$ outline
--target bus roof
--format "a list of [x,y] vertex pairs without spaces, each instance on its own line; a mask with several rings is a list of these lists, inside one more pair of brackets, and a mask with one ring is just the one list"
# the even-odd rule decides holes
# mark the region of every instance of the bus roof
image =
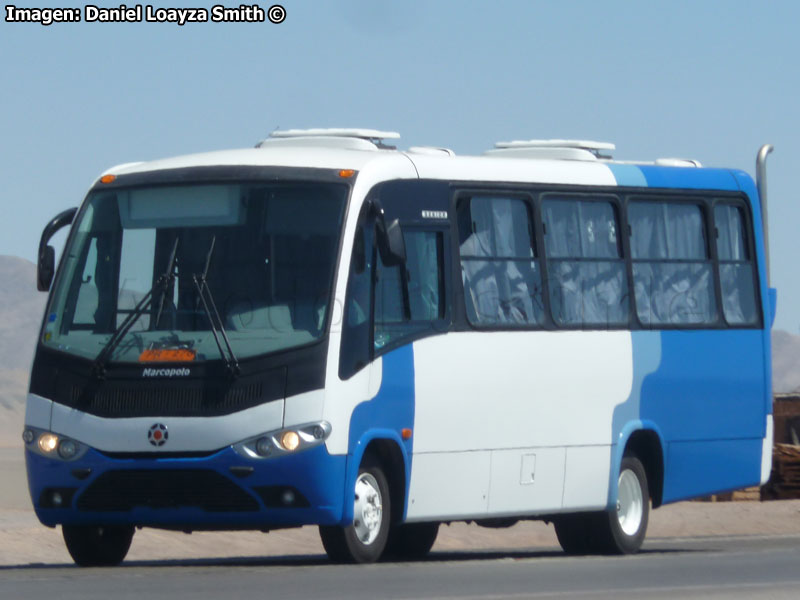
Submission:
[[420,178],[458,181],[538,183],[548,184],[707,189],[740,191],[741,174],[726,169],[702,168],[697,161],[682,159],[661,159],[651,162],[613,161],[605,152],[614,148],[611,143],[565,140],[533,140],[497,143],[497,147],[480,156],[457,156],[447,148],[417,147],[404,151],[383,144],[382,138],[396,139],[399,134],[375,130],[353,129],[317,130],[290,130],[276,134],[258,144],[256,148],[210,152],[116,166],[104,173],[118,175],[197,167],[226,166],[252,166],[299,167],[329,169],[350,169],[363,173],[374,169],[381,173],[378,179],[389,177],[396,171],[398,177],[408,177],[410,171]]

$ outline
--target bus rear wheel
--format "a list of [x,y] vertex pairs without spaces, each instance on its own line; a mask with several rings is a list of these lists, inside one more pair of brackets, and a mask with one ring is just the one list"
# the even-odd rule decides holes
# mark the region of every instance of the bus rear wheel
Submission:
[[646,471],[638,458],[629,455],[624,457],[621,463],[618,483],[616,508],[604,513],[604,517],[598,521],[595,532],[595,539],[598,545],[597,551],[608,554],[630,554],[638,552],[644,541],[649,520],[650,500]]
[[98,566],[116,566],[123,561],[130,547],[134,533],[134,526],[86,526],[64,525],[62,529],[62,534],[69,553],[76,564],[83,567]]
[[624,457],[621,463],[618,484],[616,506],[610,511],[565,515],[555,518],[554,523],[559,543],[567,554],[577,555],[588,554],[635,554],[642,546],[646,533],[649,518],[650,500],[646,472],[638,458],[629,455]]
[[319,526],[321,540],[329,558],[335,562],[354,563],[369,563],[377,561],[381,556],[386,546],[389,530],[391,509],[388,483],[380,466],[366,461],[361,467],[355,483],[354,508],[354,522],[345,527],[333,526]]

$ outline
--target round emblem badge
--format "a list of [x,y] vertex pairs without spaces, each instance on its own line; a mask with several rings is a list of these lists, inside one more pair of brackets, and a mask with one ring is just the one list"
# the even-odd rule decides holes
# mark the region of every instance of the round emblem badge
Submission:
[[159,423],[155,423],[149,428],[147,436],[151,445],[159,447],[165,444],[169,435],[167,427],[163,424]]

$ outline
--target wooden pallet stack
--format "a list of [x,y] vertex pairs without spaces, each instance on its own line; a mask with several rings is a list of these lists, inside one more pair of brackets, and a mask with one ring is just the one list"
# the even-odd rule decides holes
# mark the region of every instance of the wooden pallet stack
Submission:
[[764,491],[764,497],[772,499],[791,499],[800,498],[800,445],[777,443],[774,448],[773,455],[773,469],[769,484]]
[[773,405],[774,429],[773,463],[771,476],[769,481],[762,489],[762,499],[766,500],[777,499],[795,499],[800,498],[800,440],[800,393],[775,394]]

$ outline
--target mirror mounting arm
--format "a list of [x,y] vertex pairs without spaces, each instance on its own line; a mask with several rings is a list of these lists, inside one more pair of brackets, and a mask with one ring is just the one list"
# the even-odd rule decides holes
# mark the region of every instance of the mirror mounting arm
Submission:
[[37,276],[37,289],[40,291],[48,291],[55,273],[55,250],[48,243],[55,233],[62,228],[71,224],[77,212],[77,207],[73,207],[62,212],[57,215],[45,226],[40,239],[38,253]]

